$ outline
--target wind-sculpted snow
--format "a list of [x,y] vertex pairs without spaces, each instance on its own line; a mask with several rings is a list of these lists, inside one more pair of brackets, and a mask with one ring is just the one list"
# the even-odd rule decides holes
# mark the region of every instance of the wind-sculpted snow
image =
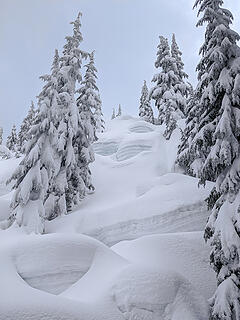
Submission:
[[108,141],[104,142],[97,142],[93,144],[93,148],[95,153],[104,156],[108,156],[113,154],[116,153],[119,145],[119,143],[115,141]]
[[119,161],[123,161],[131,158],[135,156],[144,151],[149,151],[153,147],[143,140],[137,140],[139,141],[134,141],[121,145],[118,150],[116,154],[116,159]]
[[140,133],[145,133],[154,131],[151,127],[146,124],[148,123],[144,123],[144,125],[142,124],[137,125],[132,127],[129,129],[131,132]]
[[115,224],[97,228],[85,233],[88,235],[104,243],[109,246],[113,245],[124,240],[131,240],[139,238],[146,235],[178,232],[199,231],[203,230],[209,214],[205,203],[199,203],[194,205],[184,206],[172,211],[167,212],[149,217],[140,219],[133,219],[116,223]]
[[97,242],[85,237],[73,237],[46,236],[34,239],[31,242],[22,246],[17,246],[13,252],[14,260],[18,273],[30,286],[50,293],[57,294],[61,293],[78,280],[86,273],[91,265],[95,252],[98,247],[103,247]]
[[[150,126],[147,122],[141,121],[139,123],[132,125],[131,124],[133,122],[131,118],[123,119],[131,122],[126,128],[126,134],[120,139],[107,140],[99,138],[99,141],[93,144],[93,148],[96,154],[103,156],[110,156],[116,153],[116,160],[121,161],[126,160],[135,156],[140,153],[151,149],[153,141],[149,142],[149,138],[148,134],[144,139],[142,134],[146,133],[150,133],[154,131],[154,128]],[[138,135],[133,136],[133,137],[129,142],[129,138],[128,133],[130,132],[141,135],[141,139],[139,141]]]

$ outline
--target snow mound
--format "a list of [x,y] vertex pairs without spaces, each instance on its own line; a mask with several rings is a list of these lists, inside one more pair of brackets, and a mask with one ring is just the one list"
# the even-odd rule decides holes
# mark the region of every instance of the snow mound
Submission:
[[116,159],[119,161],[123,161],[131,158],[144,151],[148,151],[151,150],[152,146],[151,145],[148,141],[142,140],[135,140],[130,142],[122,144],[119,148],[116,155]]
[[190,283],[179,274],[175,272],[167,270],[155,270],[139,268],[132,266],[127,268],[119,275],[117,283],[113,288],[113,299],[115,300],[119,310],[123,315],[125,320],[137,319],[142,320],[177,319],[200,320],[206,320],[208,317],[208,306],[206,300],[194,289]]
[[189,280],[194,287],[197,288],[199,293],[208,299],[212,296],[216,288],[215,273],[210,267],[209,257],[210,249],[205,243],[203,237],[203,232],[185,232],[183,233],[174,233],[153,235],[145,236],[135,240],[121,242],[112,247],[115,252],[132,263],[139,265],[143,265],[149,268],[161,268],[165,270],[173,271],[178,273],[183,277]]

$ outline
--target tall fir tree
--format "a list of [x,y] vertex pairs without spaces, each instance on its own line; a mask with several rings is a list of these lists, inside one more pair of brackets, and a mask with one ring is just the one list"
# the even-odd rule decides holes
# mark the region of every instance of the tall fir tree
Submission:
[[181,138],[181,142],[178,148],[178,151],[176,163],[186,174],[199,177],[200,171],[201,166],[202,168],[202,161],[199,155],[197,156],[193,153],[191,148],[192,144],[192,140],[198,131],[199,116],[198,111],[198,100],[196,92],[193,88],[191,84],[189,84],[189,92],[187,101],[186,106],[186,112],[187,116],[186,121],[186,125],[182,133]]
[[58,107],[57,77],[58,73],[58,63],[56,63],[58,55],[56,51],[51,75],[46,75],[41,77],[46,83],[38,98],[39,112],[29,131],[30,138],[27,142],[25,148],[25,156],[13,174],[10,180],[14,182],[13,187],[15,191],[11,203],[12,212],[9,218],[9,225],[15,223],[20,226],[25,226],[28,232],[44,233],[44,222],[46,217],[45,208],[45,202],[49,195],[49,186],[56,175],[57,169],[60,165],[60,159],[57,152],[58,137],[57,132],[57,124],[58,118],[56,114]]
[[18,150],[18,146],[19,144],[17,134],[16,127],[17,126],[13,125],[10,135],[7,138],[6,145],[9,150],[17,157],[19,156]]
[[2,139],[3,135],[3,130],[1,126],[0,128],[0,145],[2,145],[3,137]]
[[141,94],[139,110],[139,117],[144,119],[146,121],[153,124],[154,122],[153,110],[152,109],[150,103],[148,88],[145,80],[143,85]]
[[[94,113],[94,118],[96,125],[96,131],[100,133],[104,132],[105,127],[105,123],[102,110],[102,102],[100,98],[100,95],[98,94],[98,101],[99,101],[96,105],[95,109],[93,113]],[[95,72],[95,76],[97,80],[97,74],[96,76],[97,71],[96,67],[94,65],[94,53],[93,51],[90,55],[90,60],[92,60],[93,70],[93,76]],[[96,89],[94,89],[98,92],[99,92],[99,90],[95,82]],[[96,101],[97,103],[97,100]]]
[[204,184],[209,179],[217,182],[208,199],[208,203],[213,208],[205,230],[205,239],[210,241],[212,248],[210,259],[212,265],[217,275],[217,281],[218,287],[213,297],[210,301],[211,307],[211,319],[218,320],[240,319],[240,265],[239,261],[240,253],[240,196],[239,192],[240,186],[240,56],[240,49],[237,44],[240,36],[229,27],[233,18],[230,11],[222,8],[223,0],[197,0],[194,7],[199,7],[198,15],[202,15],[198,22],[197,27],[207,23],[205,41],[200,50],[202,57],[197,67],[199,81],[196,92],[197,101],[196,105],[197,129],[187,151],[192,153],[192,157],[201,161],[200,171],[200,183]]
[[115,119],[116,118],[115,109],[116,108],[113,108],[112,117],[111,115],[111,120]]
[[175,91],[179,96],[179,108],[186,117],[186,100],[188,96],[190,88],[189,87],[186,83],[185,81],[188,77],[184,70],[184,64],[182,60],[182,54],[176,41],[176,37],[174,33],[172,36],[171,51],[171,56],[175,59],[177,68],[177,74],[179,79],[179,83],[175,85]]
[[96,84],[97,74],[96,76],[97,70],[94,64],[94,51],[89,56],[89,62],[86,66],[86,71],[82,85],[78,91],[79,95],[77,102],[79,109],[80,114],[83,119],[89,123],[86,129],[89,131],[88,135],[91,136],[91,141],[97,140],[95,132],[103,132],[105,126],[101,106],[102,105],[99,93],[99,90]]
[[119,103],[118,112],[116,116],[117,117],[121,116],[122,114],[122,109],[120,104]]
[[31,105],[28,112],[27,116],[24,119],[21,125],[18,135],[18,139],[19,151],[20,153],[24,153],[24,145],[29,138],[28,133],[34,121],[36,114],[36,112],[33,101],[31,101]]
[[12,157],[12,153],[6,146],[2,145],[3,139],[3,129],[4,128],[0,127],[0,159],[4,159],[4,160],[8,159]]
[[160,43],[158,46],[157,59],[155,63],[155,68],[161,68],[161,71],[153,76],[152,82],[155,82],[155,86],[151,89],[150,94],[151,99],[155,100],[155,104],[159,112],[158,120],[159,124],[166,124],[166,129],[164,135],[166,139],[170,139],[172,133],[175,129],[177,125],[177,120],[184,117],[181,108],[184,98],[179,92],[179,86],[180,82],[178,74],[177,64],[175,59],[171,56],[169,44],[167,39],[160,35]]
[[[64,46],[63,55],[60,59],[60,66],[58,83],[59,87],[58,91],[62,113],[62,118],[59,124],[59,151],[62,157],[60,170],[57,181],[64,181],[60,184],[65,185],[64,190],[58,202],[62,204],[59,208],[59,213],[65,213],[70,211],[81,202],[87,193],[94,189],[91,180],[91,173],[89,168],[89,164],[94,161],[94,153],[91,144],[92,140],[85,132],[85,125],[81,118],[75,98],[76,88],[76,84],[82,82],[81,69],[82,59],[87,58],[89,54],[81,50],[79,46],[82,40],[82,35],[80,31],[81,24],[80,20],[81,14],[79,13],[76,20],[71,23],[73,26],[73,36],[66,36],[66,43]],[[66,208],[64,205],[66,202]]]

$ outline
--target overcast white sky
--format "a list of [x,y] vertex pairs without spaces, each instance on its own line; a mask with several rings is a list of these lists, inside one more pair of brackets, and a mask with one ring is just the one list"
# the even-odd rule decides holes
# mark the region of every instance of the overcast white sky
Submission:
[[[68,23],[74,19],[79,11],[83,12],[82,23],[82,33],[84,38],[82,49],[89,51],[96,50],[96,66],[98,70],[98,84],[103,104],[104,117],[109,118],[113,107],[121,103],[124,113],[137,114],[139,98],[143,80],[146,79],[150,87],[152,77],[155,72],[154,64],[160,35],[171,38],[172,33],[174,32],[183,55],[186,71],[190,76],[190,81],[196,82],[195,68],[199,59],[198,51],[203,39],[204,29],[194,27],[197,21],[196,10],[192,10],[194,0],[33,0],[0,0],[0,68],[1,72],[0,81],[0,125],[5,129],[5,135],[9,133],[10,127],[14,124],[19,125],[27,112],[31,100],[36,101],[36,97],[41,90],[42,84],[38,77],[49,72],[55,47],[62,50],[65,36],[71,34],[71,27]],[[235,18],[234,29],[240,33],[240,0],[225,0],[225,7],[231,10]]]

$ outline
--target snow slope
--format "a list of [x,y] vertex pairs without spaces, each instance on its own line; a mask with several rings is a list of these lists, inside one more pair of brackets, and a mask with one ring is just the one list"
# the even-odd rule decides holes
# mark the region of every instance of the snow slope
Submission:
[[156,233],[187,231],[202,231],[206,222],[208,214],[204,200],[210,192],[212,184],[207,184],[206,188],[198,188],[198,180],[178,173],[173,173],[180,133],[177,129],[168,143],[163,136],[164,127],[152,125],[144,121],[128,116],[123,116],[113,120],[108,124],[106,132],[100,135],[98,142],[95,144],[96,160],[91,169],[97,191],[87,199],[83,201],[81,207],[69,216],[54,220],[47,225],[47,232],[72,232],[83,233],[98,239],[108,245],[112,245],[122,240],[133,239],[145,235]]
[[[204,188],[198,188],[198,180],[173,171],[180,134],[177,129],[168,143],[163,137],[164,127],[155,126],[130,116],[123,116],[110,121],[106,130],[95,144],[96,160],[91,168],[96,192],[84,200],[79,208],[69,215],[47,222],[47,235],[26,235],[23,230],[15,227],[0,232],[0,320],[78,320],[102,319],[111,320],[208,320],[208,307],[207,300],[215,290],[215,277],[209,266],[209,248],[204,244],[202,233],[208,214],[204,201],[212,186],[211,182]],[[20,160],[0,160],[0,222],[8,216],[11,197],[10,186],[6,187],[5,183]]]

